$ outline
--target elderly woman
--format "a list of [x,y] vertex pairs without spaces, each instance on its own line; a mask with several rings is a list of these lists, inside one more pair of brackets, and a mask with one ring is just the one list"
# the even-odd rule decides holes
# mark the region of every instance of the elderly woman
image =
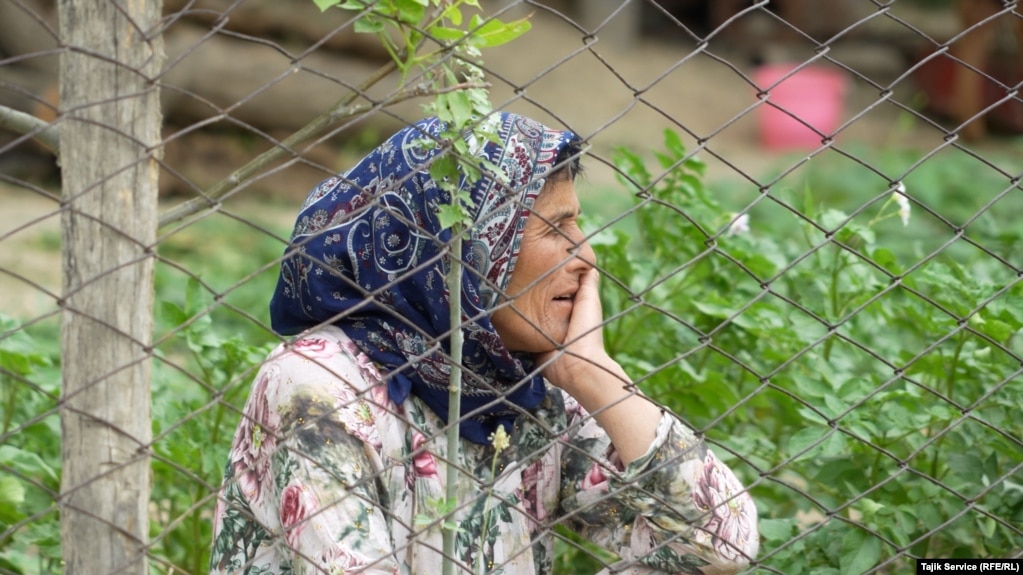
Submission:
[[[503,170],[503,177],[485,177],[471,186],[472,216],[462,252],[463,366],[459,450],[450,454],[446,442],[450,363],[450,297],[445,284],[451,234],[438,221],[437,210],[449,197],[428,174],[442,147],[423,144],[442,131],[434,118],[399,131],[343,176],[327,179],[311,193],[301,211],[270,307],[274,330],[298,337],[274,350],[258,374],[233,444],[216,512],[212,573],[371,573],[433,575],[442,572],[442,530],[454,527],[456,572],[546,575],[552,571],[555,525],[563,525],[622,558],[627,573],[733,573],[745,567],[758,548],[755,505],[733,474],[691,429],[638,392],[622,368],[605,352],[594,255],[578,225],[580,206],[573,186],[581,147],[576,136],[513,114],[494,114],[484,126],[498,138],[469,140],[471,152]],[[446,485],[455,481],[456,500],[445,505]],[[452,457],[458,472],[450,477],[445,466]]]

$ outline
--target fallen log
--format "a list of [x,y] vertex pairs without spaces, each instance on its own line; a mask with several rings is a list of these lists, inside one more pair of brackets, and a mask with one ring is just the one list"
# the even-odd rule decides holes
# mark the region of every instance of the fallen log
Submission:
[[312,0],[300,0],[288,2],[277,0],[249,0],[239,3],[234,0],[165,0],[164,8],[167,15],[200,23],[209,28],[221,27],[226,30],[263,39],[275,39],[286,40],[291,43],[355,55],[381,63],[388,61],[389,55],[374,35],[355,33],[351,20],[357,12],[335,8],[322,12],[317,8]]
[[[300,58],[277,45],[252,41],[216,34],[208,36],[205,30],[195,25],[180,23],[170,28],[165,35],[168,65],[161,80],[163,108],[168,122],[178,125],[214,120],[223,120],[264,132],[279,130],[294,131],[325,111],[352,88],[380,67],[376,64],[359,58],[326,52],[313,52]],[[370,99],[383,97],[389,89],[385,86],[365,95]],[[403,108],[414,117],[419,113],[408,104]],[[389,124],[384,117],[372,121]],[[383,82],[394,88],[396,81]]]

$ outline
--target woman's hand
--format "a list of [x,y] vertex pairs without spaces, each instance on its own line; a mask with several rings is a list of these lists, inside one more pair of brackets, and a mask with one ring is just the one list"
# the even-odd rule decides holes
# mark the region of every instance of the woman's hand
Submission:
[[[574,298],[573,309],[565,340],[565,345],[560,349],[540,354],[536,358],[537,364],[542,366],[542,375],[552,384],[567,391],[574,396],[572,388],[579,384],[585,384],[595,377],[594,372],[613,373],[617,375],[622,370],[606,352],[602,335],[603,325],[603,317],[598,288],[599,273],[595,268],[591,268],[581,276],[579,289]],[[624,385],[629,382],[627,377],[619,382]]]
[[618,363],[609,356],[605,349],[602,335],[603,317],[598,288],[598,271],[592,267],[581,276],[579,291],[575,295],[573,309],[564,345],[561,349],[536,355],[536,359],[548,381],[571,395],[591,414],[608,434],[622,461],[626,464],[646,453],[654,439],[661,416],[660,407],[641,394]]

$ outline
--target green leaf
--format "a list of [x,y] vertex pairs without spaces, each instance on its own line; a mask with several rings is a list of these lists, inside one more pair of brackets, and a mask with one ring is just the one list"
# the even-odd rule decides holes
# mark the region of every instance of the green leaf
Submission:
[[479,166],[486,174],[490,178],[498,182],[508,184],[508,176],[499,165],[485,158],[479,159]]
[[694,156],[684,160],[684,166],[691,171],[702,177],[706,174],[706,169],[707,167],[705,162],[695,156]]
[[819,223],[826,231],[833,232],[848,219],[848,215],[841,211],[832,209],[829,209],[819,216]]
[[873,245],[876,240],[876,234],[872,229],[849,222],[835,233],[838,240],[846,244],[851,244],[855,237],[859,237],[868,245]]
[[23,376],[28,374],[32,371],[31,367],[32,363],[28,356],[16,353],[12,353],[4,349],[0,348],[0,366],[12,373]]
[[514,40],[531,29],[531,25],[526,18],[510,22],[506,24],[497,19],[491,19],[483,22],[479,15],[474,15],[469,26],[472,31],[470,38],[470,44],[482,48],[486,48],[498,46]]
[[997,525],[996,521],[991,517],[987,516],[982,518],[978,518],[978,524],[982,533],[983,533],[986,538],[990,539],[994,536]]
[[800,454],[794,461],[799,461],[813,456],[817,448],[811,449],[805,453],[800,453],[821,439],[824,432],[824,428],[813,426],[802,428],[789,439],[787,449],[787,455],[790,457]]
[[[436,96],[433,105],[433,113],[443,122],[450,124],[454,123],[453,115],[449,104],[448,103],[449,94],[440,94]],[[431,174],[433,170],[431,166]]]
[[[464,91],[460,90],[447,94],[447,104],[450,110],[455,125],[461,128],[468,125],[473,120],[473,111],[472,106],[467,95]],[[467,150],[458,149],[457,144],[468,145],[463,138],[456,139],[456,150],[461,154],[466,152]]]
[[896,275],[903,273],[900,265],[899,267],[896,257],[892,251],[886,248],[877,248],[872,251],[870,255],[872,260],[877,264],[889,272]]
[[720,206],[715,202],[707,200],[704,196],[704,189],[702,180],[695,176],[688,174],[678,174],[678,184],[680,188],[686,192],[688,196],[700,199],[706,205],[716,210]]
[[1023,327],[1023,297],[1011,295],[1006,295],[999,298],[992,304],[992,309],[997,308],[1002,310],[1000,314],[1002,318],[1018,328]]
[[[451,4],[445,11],[443,17],[451,22],[455,26],[461,26],[463,21],[462,12],[457,4]],[[465,34],[460,32],[460,37]]]
[[809,184],[809,182],[807,182],[803,190],[803,215],[809,216],[816,212],[814,200]]
[[36,454],[19,448],[8,445],[4,445],[0,447],[0,465],[8,466],[26,475],[35,476],[42,475],[53,482],[58,482],[58,477],[55,471]]
[[818,377],[805,377],[801,378],[796,378],[795,383],[801,396],[807,398],[818,398],[822,399],[827,395],[833,393],[834,389],[826,380]]
[[418,24],[425,17],[428,0],[394,0],[394,5],[397,12],[396,16],[398,20],[407,24]]
[[21,330],[17,322],[0,314],[0,331],[5,330],[11,332],[7,336],[0,340],[0,366],[17,375],[29,375],[35,367],[45,366],[50,364],[49,358],[41,352],[40,344],[25,332]]
[[869,520],[885,509],[885,505],[868,498],[864,498],[859,501],[858,505],[862,511],[865,519]]
[[818,406],[818,408],[829,418],[833,418],[844,411],[848,406],[838,397],[832,393],[824,394],[824,407]]
[[674,156],[676,160],[683,158],[686,153],[685,147],[678,133],[670,129],[664,129],[664,142],[665,146]]
[[330,8],[339,4],[339,0],[313,0],[315,4],[321,11],[325,11]]
[[439,25],[433,27],[428,30],[428,35],[437,40],[443,42],[452,42],[460,40],[465,36],[465,32],[457,29],[440,26]]
[[762,537],[767,541],[775,541],[784,542],[790,540],[795,534],[796,523],[794,519],[761,519],[759,522],[759,531]]
[[981,330],[997,342],[1004,342],[1017,331],[1010,325],[1002,321],[995,319],[988,319]]
[[212,301],[209,293],[196,277],[190,277],[186,286],[184,311],[190,316],[194,316],[204,312]]
[[846,436],[842,433],[834,432],[821,444],[822,456],[829,458],[839,458],[847,455],[849,452],[846,442]]
[[840,562],[840,575],[861,575],[876,564],[880,557],[881,549],[881,542],[875,537],[859,529],[853,528],[842,539]]
[[0,476],[0,523],[12,523],[17,521],[24,515],[17,510],[25,500],[25,490],[21,482],[9,475]]
[[181,325],[185,323],[189,317],[181,306],[172,301],[166,300],[161,300],[159,304],[160,311],[163,317],[169,324],[176,325]]
[[638,192],[650,186],[650,175],[642,159],[630,150],[624,147],[616,148],[614,163],[618,169],[617,178],[622,184],[627,186],[633,193]]
[[429,172],[432,179],[439,183],[445,182],[449,184],[457,180],[459,175],[456,161],[450,155],[444,154],[431,164]]
[[383,21],[372,15],[366,15],[357,19],[354,24],[354,30],[358,33],[369,33],[376,34],[384,31],[385,27]]
[[917,511],[919,519],[920,519],[927,530],[933,530],[943,523],[943,519],[938,509],[936,509],[934,505],[922,505]]
[[446,498],[437,498],[435,499],[429,499],[427,503],[430,509],[439,516],[452,514],[458,507],[459,503],[456,499],[449,500]]
[[433,523],[434,519],[428,515],[424,514],[417,514],[414,518],[414,525],[417,529],[421,529],[426,527]]
[[442,229],[447,229],[458,223],[465,223],[469,218],[461,206],[442,205],[437,208],[437,213],[438,219],[441,225]]
[[654,152],[654,157],[658,160],[658,164],[664,169],[666,170],[672,167],[675,162],[675,158],[669,155],[662,153],[658,152]]

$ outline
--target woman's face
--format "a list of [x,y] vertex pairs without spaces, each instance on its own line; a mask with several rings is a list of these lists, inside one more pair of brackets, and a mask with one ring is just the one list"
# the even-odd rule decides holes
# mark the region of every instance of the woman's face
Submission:
[[565,178],[554,181],[549,181],[534,203],[533,212],[527,219],[518,258],[503,299],[491,317],[495,329],[510,351],[540,353],[551,351],[564,342],[574,306],[574,297],[579,288],[581,276],[594,265],[595,255],[578,225],[580,206],[572,181]]

